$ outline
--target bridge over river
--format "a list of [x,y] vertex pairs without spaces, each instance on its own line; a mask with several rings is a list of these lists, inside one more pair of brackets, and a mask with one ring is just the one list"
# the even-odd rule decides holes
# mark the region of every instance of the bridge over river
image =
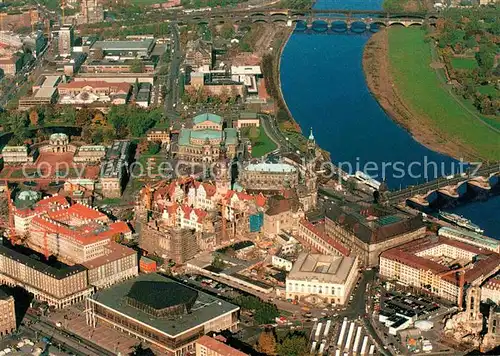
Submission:
[[490,179],[495,176],[500,177],[500,162],[486,165],[477,168],[470,168],[464,173],[446,177],[442,177],[416,186],[411,186],[401,190],[388,192],[385,198],[385,201],[393,204],[403,202],[407,200],[411,200],[421,205],[427,205],[426,198],[429,194],[437,191],[453,198],[459,198],[457,190],[459,186],[465,183],[471,184],[483,189],[487,190],[491,189]]
[[311,9],[307,10],[277,9],[263,8],[265,9],[234,9],[234,11],[222,10],[217,9],[200,11],[186,12],[176,12],[167,17],[179,23],[195,23],[200,24],[232,22],[251,23],[285,23],[289,26],[299,23],[305,24],[308,28],[318,26],[332,28],[337,24],[343,24],[347,30],[352,27],[363,28],[368,28],[373,25],[384,26],[401,25],[406,27],[414,25],[421,25],[425,23],[434,24],[440,15],[436,13],[392,13],[374,10],[343,10],[331,9],[327,10]]

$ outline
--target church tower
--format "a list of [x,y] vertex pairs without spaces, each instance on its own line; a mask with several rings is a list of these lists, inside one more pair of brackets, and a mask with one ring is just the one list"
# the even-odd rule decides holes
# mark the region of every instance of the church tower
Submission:
[[231,175],[229,169],[229,161],[227,157],[225,145],[223,141],[220,144],[218,161],[214,167],[215,169],[215,180],[217,191],[217,193],[221,195],[225,195],[230,188],[231,182]]
[[313,134],[313,130],[311,126],[310,130],[310,134],[308,138],[307,144],[307,148],[309,159],[314,158],[316,154],[316,145],[315,138]]

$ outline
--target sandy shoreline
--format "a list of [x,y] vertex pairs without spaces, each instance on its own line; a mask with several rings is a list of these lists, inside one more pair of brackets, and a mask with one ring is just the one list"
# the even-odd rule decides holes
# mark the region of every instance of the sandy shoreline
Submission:
[[384,110],[395,122],[407,130],[413,137],[417,141],[430,149],[457,159],[477,159],[478,157],[471,148],[465,146],[459,142],[450,139],[434,128],[432,123],[429,118],[420,116],[411,111],[397,91],[393,83],[390,71],[388,57],[388,31],[384,29],[373,35],[366,44],[363,54],[363,68],[368,88]]

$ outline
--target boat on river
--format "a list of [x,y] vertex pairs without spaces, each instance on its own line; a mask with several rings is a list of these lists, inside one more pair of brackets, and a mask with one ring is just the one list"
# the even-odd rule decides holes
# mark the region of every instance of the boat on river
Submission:
[[479,227],[479,226],[475,224],[470,220],[462,216],[456,214],[444,212],[445,211],[441,211],[440,210],[439,215],[440,218],[457,226],[462,227],[471,231],[482,234],[485,231]]

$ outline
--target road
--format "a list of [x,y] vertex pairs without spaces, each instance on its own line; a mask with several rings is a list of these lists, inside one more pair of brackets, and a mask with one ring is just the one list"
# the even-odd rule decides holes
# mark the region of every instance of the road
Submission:
[[167,93],[164,103],[164,110],[166,114],[173,114],[176,116],[175,112],[179,97],[179,74],[180,66],[182,59],[180,48],[179,30],[177,24],[172,23],[170,26],[172,32],[172,36],[171,57],[170,68],[166,83]]
[[284,153],[299,149],[291,143],[279,128],[278,122],[275,117],[261,114],[261,122],[265,132],[278,146],[279,149]]
[[60,329],[50,322],[36,316],[27,313],[25,318],[31,322],[29,326],[30,329],[41,335],[49,337],[53,345],[58,345],[77,355],[100,356],[111,356],[115,354],[91,342],[90,341],[68,331]]

